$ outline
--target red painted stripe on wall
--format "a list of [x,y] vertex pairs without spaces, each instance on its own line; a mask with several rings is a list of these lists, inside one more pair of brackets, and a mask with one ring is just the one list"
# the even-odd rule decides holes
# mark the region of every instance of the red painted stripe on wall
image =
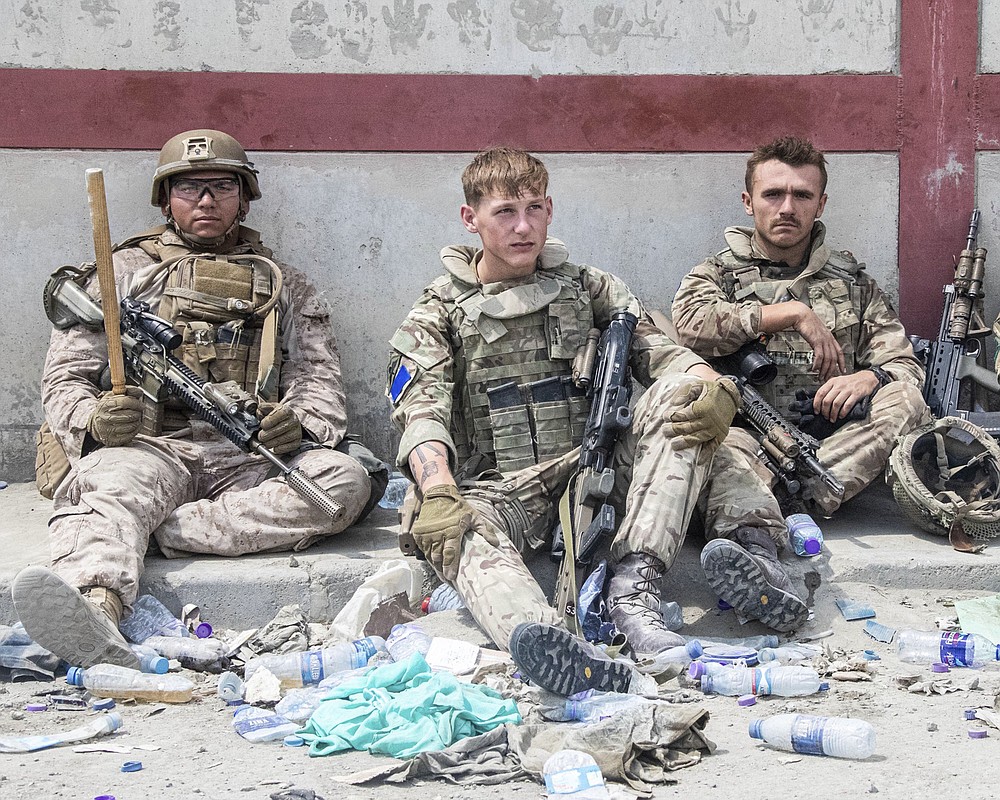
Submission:
[[158,149],[166,138],[185,128],[214,127],[232,132],[251,150],[438,152],[470,152],[492,143],[506,143],[546,152],[742,152],[769,138],[790,133],[811,136],[819,147],[831,151],[895,151],[897,147],[897,77],[886,75],[737,76],[547,76],[537,80],[524,76],[440,75],[370,75],[7,69],[0,72],[0,148]]

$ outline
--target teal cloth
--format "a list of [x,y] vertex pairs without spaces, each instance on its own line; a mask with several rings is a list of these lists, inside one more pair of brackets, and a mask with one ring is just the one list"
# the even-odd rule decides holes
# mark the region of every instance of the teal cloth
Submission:
[[520,724],[521,718],[515,702],[482,685],[463,683],[449,672],[432,672],[421,653],[414,653],[410,658],[369,670],[334,687],[298,734],[309,744],[309,756],[321,756],[349,749],[368,751],[400,758],[409,758],[423,752],[441,750],[464,738],[481,734],[508,723]]

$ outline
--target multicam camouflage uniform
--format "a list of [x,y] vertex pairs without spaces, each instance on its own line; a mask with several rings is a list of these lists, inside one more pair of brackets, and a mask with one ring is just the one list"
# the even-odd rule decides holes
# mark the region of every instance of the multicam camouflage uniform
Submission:
[[[476,619],[499,647],[506,648],[511,630],[520,622],[535,621],[561,625],[561,616],[548,602],[520,556],[546,543],[556,520],[558,502],[577,465],[587,404],[566,381],[558,380],[565,393],[563,400],[533,402],[535,388],[569,376],[572,361],[590,328],[606,328],[613,311],[625,309],[639,317],[629,358],[634,377],[648,388],[635,406],[632,427],[620,439],[613,458],[616,475],[615,501],[625,511],[611,548],[614,560],[630,553],[648,553],[670,565],[684,537],[700,489],[708,480],[716,442],[679,449],[668,418],[700,396],[705,382],[683,372],[702,360],[674,343],[653,326],[645,310],[620,279],[592,267],[570,264],[564,244],[549,238],[542,252],[538,270],[527,279],[481,285],[474,266],[481,255],[469,247],[451,247],[441,251],[446,273],[428,286],[392,339],[387,391],[393,404],[392,420],[403,432],[396,464],[409,475],[408,455],[422,442],[444,442],[463,495],[501,535],[499,548],[470,533],[463,542],[455,585]],[[740,509],[741,521],[712,517],[713,531],[730,532],[742,523],[776,531],[784,529],[779,512],[764,485],[743,463],[742,477],[720,491],[725,510]],[[486,390],[514,382],[525,402],[491,411]]]
[[[732,227],[724,231],[728,248],[694,268],[682,281],[672,305],[672,317],[682,343],[707,358],[727,355],[760,335],[761,306],[795,298],[811,307],[834,334],[844,354],[846,373],[878,367],[890,381],[881,386],[873,398],[868,418],[846,423],[822,442],[818,457],[847,488],[841,500],[816,480],[806,488],[819,510],[828,515],[881,474],[897,438],[931,419],[921,394],[924,374],[897,316],[884,294],[849,252],[832,250],[824,243],[825,227],[817,220],[806,266],[793,268],[767,260],[755,246],[752,228]],[[813,351],[804,338],[792,329],[774,334],[766,348],[779,369],[777,379],[759,390],[775,408],[785,415],[797,389],[815,390],[821,384],[812,369]],[[751,456],[758,448],[750,433],[734,427],[725,442]]]
[[[134,601],[150,534],[169,558],[195,552],[230,556],[286,549],[298,550],[346,528],[363,513],[370,496],[369,474],[359,461],[347,455],[345,399],[341,388],[339,359],[330,327],[329,311],[303,273],[281,265],[283,284],[278,300],[280,381],[275,398],[291,407],[302,424],[305,438],[323,444],[285,457],[346,506],[344,515],[336,523],[275,477],[273,467],[260,456],[245,454],[204,421],[188,420],[180,409],[168,410],[161,435],[139,434],[130,445],[87,451],[87,423],[99,396],[99,378],[108,361],[105,335],[81,325],[53,332],[41,380],[45,417],[74,467],[56,491],[50,527],[50,543],[54,570],[74,587],[101,586],[117,591],[127,608]],[[153,314],[161,310],[167,273],[154,266],[166,258],[193,253],[171,229],[162,226],[113,254],[119,297],[146,286],[133,296],[149,303]],[[226,353],[256,363],[255,331],[248,330],[226,342],[214,335],[186,337],[187,350],[205,361],[188,365],[214,380],[230,378],[213,374],[213,355]],[[240,227],[240,239],[227,256],[247,254],[270,255],[255,231]],[[98,294],[96,278],[86,287],[94,297]]]

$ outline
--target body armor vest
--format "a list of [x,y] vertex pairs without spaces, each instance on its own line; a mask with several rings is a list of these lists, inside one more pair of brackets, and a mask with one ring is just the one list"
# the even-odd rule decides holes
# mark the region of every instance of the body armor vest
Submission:
[[[168,272],[156,314],[169,322],[181,333],[183,341],[174,354],[203,379],[215,383],[234,381],[247,392],[266,401],[277,401],[280,364],[278,334],[277,304],[282,286],[281,270],[270,258],[270,250],[261,246],[256,232],[241,227],[239,244],[226,255],[196,254],[185,245],[162,242],[161,237],[165,225],[124,242],[119,248],[137,246],[161,265],[145,278],[150,280]],[[164,408],[147,409],[144,413],[143,432],[152,435],[188,426],[188,410],[178,402],[169,400]]]
[[[728,249],[718,254],[714,261],[724,269],[725,290],[731,303],[751,299],[766,305],[797,299],[810,307],[833,334],[843,351],[847,374],[856,370],[855,353],[860,331],[860,292],[855,276],[863,267],[845,253],[832,251],[826,264],[806,281],[794,298],[788,293],[789,286],[802,270],[758,259],[748,260],[739,259]],[[786,415],[798,389],[814,390],[819,387],[819,379],[813,372],[813,349],[802,335],[792,329],[771,334],[766,350],[779,370],[774,382],[756,388],[781,414]]]
[[[456,330],[462,345],[455,350],[455,375],[466,375],[453,425],[460,464],[477,453],[493,457],[500,472],[507,473],[561,456],[581,442],[590,404],[571,379],[573,361],[594,323],[591,301],[579,282],[578,268],[568,264],[536,273],[536,282],[513,287],[495,295],[484,295],[480,287],[470,287],[455,298]],[[456,280],[452,282],[459,292],[463,286]]]

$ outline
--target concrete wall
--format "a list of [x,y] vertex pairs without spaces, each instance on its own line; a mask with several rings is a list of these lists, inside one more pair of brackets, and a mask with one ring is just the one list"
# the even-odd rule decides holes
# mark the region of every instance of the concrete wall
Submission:
[[[574,0],[324,0],[161,0],[147,4],[110,0],[0,0],[0,68],[146,70],[170,72],[533,75],[896,75],[900,70],[902,15],[912,0],[620,0],[597,4]],[[249,220],[283,259],[308,271],[334,309],[355,429],[385,458],[394,447],[383,400],[385,341],[422,286],[438,272],[437,251],[445,244],[474,241],[458,223],[459,174],[469,157],[467,152],[277,152],[251,153],[261,170],[264,198],[253,206]],[[5,278],[0,326],[0,480],[23,480],[31,477],[34,432],[41,419],[38,384],[49,328],[40,308],[40,289],[52,268],[93,257],[83,177],[87,166],[105,168],[113,238],[119,239],[159,222],[159,211],[148,205],[148,184],[156,153],[148,150],[39,150],[19,140],[15,149],[0,149],[0,227],[6,238],[0,267]],[[747,221],[738,202],[746,152],[679,153],[543,153],[551,172],[556,217],[551,232],[568,243],[574,258],[619,272],[650,304],[664,308],[687,268],[721,247],[721,228]],[[834,245],[852,250],[896,298],[899,285],[900,161],[896,152],[831,154],[830,202],[825,216]],[[999,71],[1000,0],[982,0],[982,71]],[[1000,156],[979,155],[978,199],[989,210],[1000,181]],[[129,130],[137,112],[126,95],[109,99],[109,131]],[[220,106],[218,118],[193,123],[252,130],[255,122]],[[946,263],[927,280],[926,292],[937,293],[950,268]],[[995,215],[983,222],[986,247],[999,236]],[[0,71],[0,107],[16,110],[25,99],[5,97]],[[718,108],[719,119],[742,116],[738,103]],[[837,96],[816,91],[814,102],[837,105]],[[336,108],[318,108],[314,110],[336,126]],[[720,150],[711,143],[718,130],[706,132],[706,151]]]

